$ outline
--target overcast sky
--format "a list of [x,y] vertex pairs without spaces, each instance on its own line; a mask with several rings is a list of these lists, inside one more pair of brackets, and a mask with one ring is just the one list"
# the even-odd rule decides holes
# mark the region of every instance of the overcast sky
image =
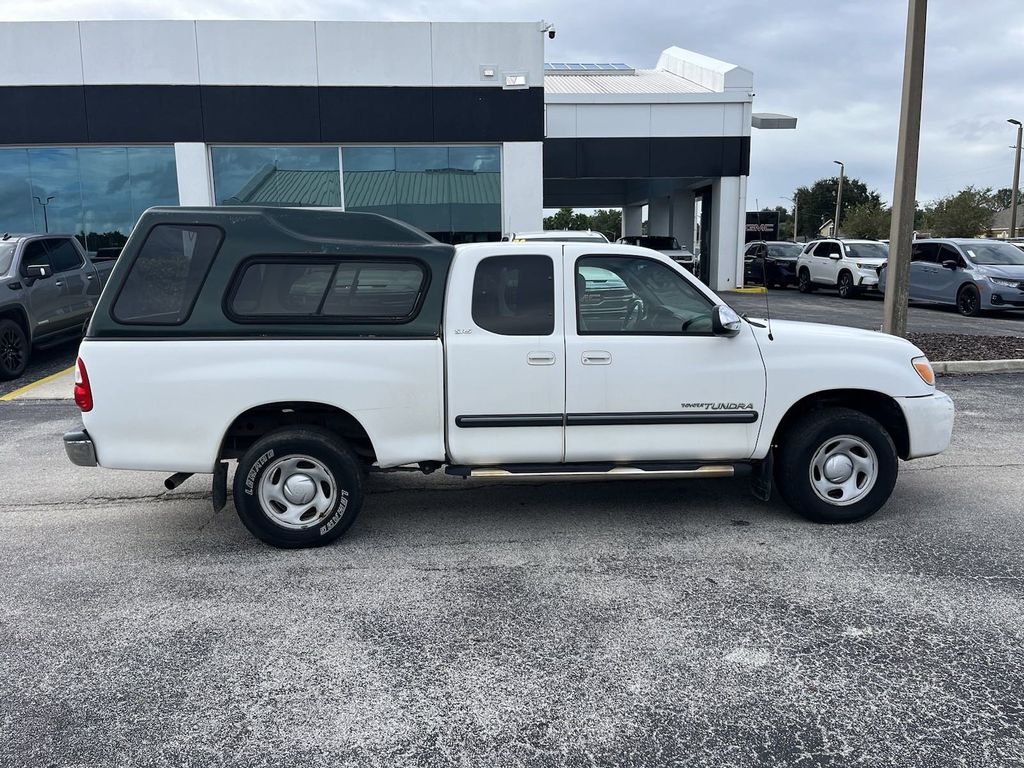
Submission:
[[[891,199],[906,19],[905,0],[789,0],[771,3],[752,0],[640,0],[618,1],[458,0],[432,3],[421,0],[59,0],[0,0],[0,20],[195,18],[403,20],[547,20],[556,23],[557,39],[547,42],[547,61],[622,61],[639,68],[653,67],[661,50],[673,44],[749,68],[755,73],[755,111],[780,111],[800,118],[797,131],[753,131],[748,207],[786,205],[794,187],[834,173],[833,160],[844,160],[848,172]],[[918,199],[924,203],[968,185],[1010,187],[1015,133],[1006,118],[1024,119],[1024,0],[933,0],[929,5],[924,104]]]

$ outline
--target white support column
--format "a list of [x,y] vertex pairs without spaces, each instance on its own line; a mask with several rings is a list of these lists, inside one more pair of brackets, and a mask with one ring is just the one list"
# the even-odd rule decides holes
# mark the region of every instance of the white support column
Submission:
[[712,181],[711,251],[710,286],[713,290],[730,290],[742,285],[742,247],[744,239],[746,203],[746,176],[717,178]]
[[502,221],[503,233],[518,231],[535,231],[543,228],[543,142],[505,142],[502,147]]
[[683,247],[693,252],[695,245],[695,229],[694,225],[695,197],[692,190],[683,190],[674,192],[671,198],[671,229],[670,234],[674,236]]
[[643,205],[629,205],[623,207],[622,220],[622,236],[638,236],[642,234]]
[[648,234],[666,236],[670,234],[671,221],[670,208],[670,197],[657,197],[649,199],[648,206]]
[[215,201],[207,149],[205,143],[174,143],[178,190],[179,204],[185,206],[213,206]]

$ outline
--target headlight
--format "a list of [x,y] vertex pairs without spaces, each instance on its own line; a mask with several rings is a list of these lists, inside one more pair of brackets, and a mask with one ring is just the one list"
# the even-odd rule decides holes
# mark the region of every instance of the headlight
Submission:
[[934,372],[927,357],[925,356],[915,357],[911,362],[915,370],[923,381],[930,386],[935,386],[935,377]]
[[986,278],[992,283],[1002,286],[1014,288],[1018,287],[1021,281],[1001,278],[991,277]]
[[857,268],[862,269],[875,269],[877,265],[870,263],[860,263],[856,263]]

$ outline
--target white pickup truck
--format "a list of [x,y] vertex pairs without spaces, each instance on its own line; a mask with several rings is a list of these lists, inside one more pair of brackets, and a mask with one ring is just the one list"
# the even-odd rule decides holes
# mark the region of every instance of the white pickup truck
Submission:
[[380,216],[320,210],[244,208],[157,208],[143,214],[110,278],[81,347],[75,395],[85,426],[63,436],[69,457],[75,464],[176,473],[165,482],[172,488],[191,473],[212,473],[214,506],[225,505],[228,461],[237,460],[232,497],[240,518],[253,534],[278,547],[326,544],[346,531],[361,507],[367,472],[402,468],[508,482],[521,479],[669,479],[750,476],[756,496],[767,498],[773,485],[798,513],[821,522],[851,522],[870,516],[886,502],[897,481],[898,461],[940,453],[951,441],[952,400],[935,388],[932,370],[922,352],[902,338],[832,326],[742,319],[682,267],[655,251],[622,244],[537,242],[446,246],[403,224]]

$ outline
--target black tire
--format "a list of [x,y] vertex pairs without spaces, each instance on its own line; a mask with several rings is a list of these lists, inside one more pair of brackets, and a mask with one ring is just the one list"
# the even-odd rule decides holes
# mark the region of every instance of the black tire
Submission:
[[[279,548],[305,548],[325,545],[340,537],[351,525],[361,508],[363,496],[363,468],[349,448],[330,432],[313,427],[279,429],[266,435],[253,444],[239,460],[234,480],[233,497],[237,513],[247,529],[262,541]],[[282,522],[281,510],[268,501],[266,510],[261,499],[261,487],[285,492],[281,463],[290,458],[298,463],[294,477],[308,465],[307,471],[329,478],[325,483],[312,480],[313,491],[322,502],[322,509],[310,508],[294,525],[309,526],[301,528],[292,527]],[[325,493],[332,480],[334,484],[332,493]],[[305,505],[301,503],[294,505],[296,509]]]
[[958,311],[961,315],[969,317],[978,317],[981,313],[981,300],[980,293],[976,286],[969,284],[964,286],[958,291],[956,305]]
[[0,380],[7,380],[16,378],[22,374],[27,366],[29,358],[30,348],[26,334],[19,324],[9,319],[2,319],[0,323]]
[[[880,509],[890,497],[898,475],[898,457],[892,438],[878,421],[858,411],[837,407],[824,410],[815,410],[803,416],[782,435],[774,464],[776,485],[783,499],[801,516],[818,523],[852,523],[868,518]],[[819,450],[838,443],[840,438],[856,438],[870,446],[877,462],[874,483],[864,491],[863,496],[848,503],[825,501],[815,489],[813,461]]]
[[853,280],[852,274],[848,270],[844,270],[839,273],[837,281],[837,289],[840,297],[846,299],[854,298],[858,292]]
[[798,274],[798,290],[802,293],[811,293],[814,289],[814,285],[811,281],[808,268],[802,268]]

